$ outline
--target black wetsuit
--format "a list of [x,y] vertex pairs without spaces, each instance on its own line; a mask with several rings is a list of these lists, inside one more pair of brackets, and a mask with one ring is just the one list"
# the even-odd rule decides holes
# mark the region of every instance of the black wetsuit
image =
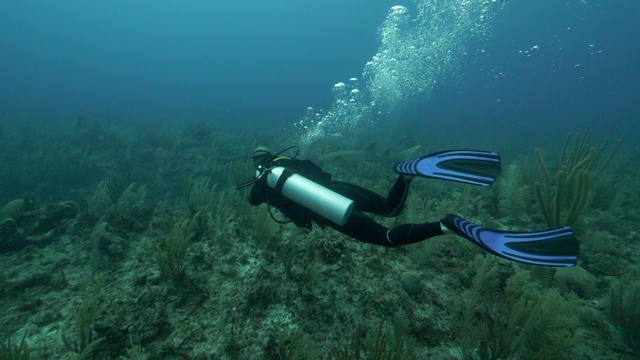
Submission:
[[268,187],[265,175],[255,183],[251,190],[249,200],[250,204],[255,206],[265,203],[277,208],[297,226],[311,229],[312,221],[323,227],[328,226],[340,232],[363,242],[390,247],[418,242],[434,236],[443,235],[439,222],[416,224],[403,224],[390,229],[378,223],[364,213],[368,213],[388,217],[397,216],[403,209],[408,192],[410,180],[400,175],[389,192],[386,198],[359,186],[344,182],[331,180],[331,174],[325,172],[310,160],[300,160],[286,157],[274,160],[268,167],[275,166],[282,166],[324,186],[354,201],[354,210],[344,225],[340,226],[328,220],[306,208],[286,198],[276,190]]

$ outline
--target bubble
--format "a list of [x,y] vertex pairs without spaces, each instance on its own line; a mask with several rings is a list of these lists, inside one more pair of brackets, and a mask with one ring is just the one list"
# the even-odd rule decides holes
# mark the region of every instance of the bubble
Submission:
[[[326,111],[320,111],[315,114],[315,122],[302,136],[302,143],[308,144],[324,137],[389,119],[398,118],[393,115],[414,101],[428,99],[438,84],[451,77],[455,77],[466,54],[475,52],[469,51],[469,45],[472,40],[485,36],[490,26],[493,15],[491,10],[500,8],[490,1],[464,0],[448,1],[414,0],[415,10],[411,12],[405,6],[397,5],[390,8],[386,18],[378,29],[379,45],[377,52],[365,63],[361,76],[350,78],[346,83],[342,82],[337,83],[332,87],[333,102]],[[539,51],[537,45],[522,53],[528,56],[530,51]]]
[[418,15],[410,21],[408,11],[405,7],[392,7],[387,18],[380,28],[381,45],[376,55],[365,66],[364,77],[369,85],[372,98],[385,107],[398,108],[407,102],[419,97],[429,97],[438,79],[452,72],[456,71],[462,57],[466,52],[466,46],[469,40],[476,36],[484,34],[490,14],[486,2],[478,1],[435,2],[424,0],[417,2]]
[[401,5],[391,6],[389,13],[389,16],[395,17],[399,17],[408,15],[409,13],[408,9],[405,7]]

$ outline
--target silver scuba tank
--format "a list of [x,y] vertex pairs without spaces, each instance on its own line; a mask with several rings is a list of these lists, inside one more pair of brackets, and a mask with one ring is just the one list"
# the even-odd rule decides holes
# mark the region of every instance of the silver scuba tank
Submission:
[[[341,226],[345,224],[352,212],[354,207],[353,201],[297,173],[287,174],[283,177],[285,167],[275,167],[268,172],[267,177],[267,182],[270,187],[275,189],[279,187],[283,196]],[[278,183],[283,180],[285,183]]]

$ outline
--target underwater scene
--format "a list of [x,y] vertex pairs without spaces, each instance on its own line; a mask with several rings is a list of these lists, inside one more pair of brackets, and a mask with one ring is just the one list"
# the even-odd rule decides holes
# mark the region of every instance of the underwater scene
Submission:
[[640,36],[640,2],[472,0],[191,1],[59,1],[46,3],[28,0],[0,6],[0,359],[380,359],[640,359]]

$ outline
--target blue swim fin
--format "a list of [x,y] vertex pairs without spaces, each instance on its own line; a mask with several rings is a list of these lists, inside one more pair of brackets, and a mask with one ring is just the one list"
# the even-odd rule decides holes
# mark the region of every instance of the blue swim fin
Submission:
[[439,152],[414,159],[401,162],[394,166],[394,171],[400,174],[447,180],[482,186],[487,186],[491,185],[500,173],[501,168],[500,155],[496,152],[473,150],[451,150]]
[[567,226],[543,231],[531,232],[512,232],[488,229],[468,221],[456,215],[449,214],[441,222],[446,228],[467,239],[483,249],[493,254],[506,259],[526,264],[544,266],[569,267],[577,265],[579,253],[579,243],[571,227]]

